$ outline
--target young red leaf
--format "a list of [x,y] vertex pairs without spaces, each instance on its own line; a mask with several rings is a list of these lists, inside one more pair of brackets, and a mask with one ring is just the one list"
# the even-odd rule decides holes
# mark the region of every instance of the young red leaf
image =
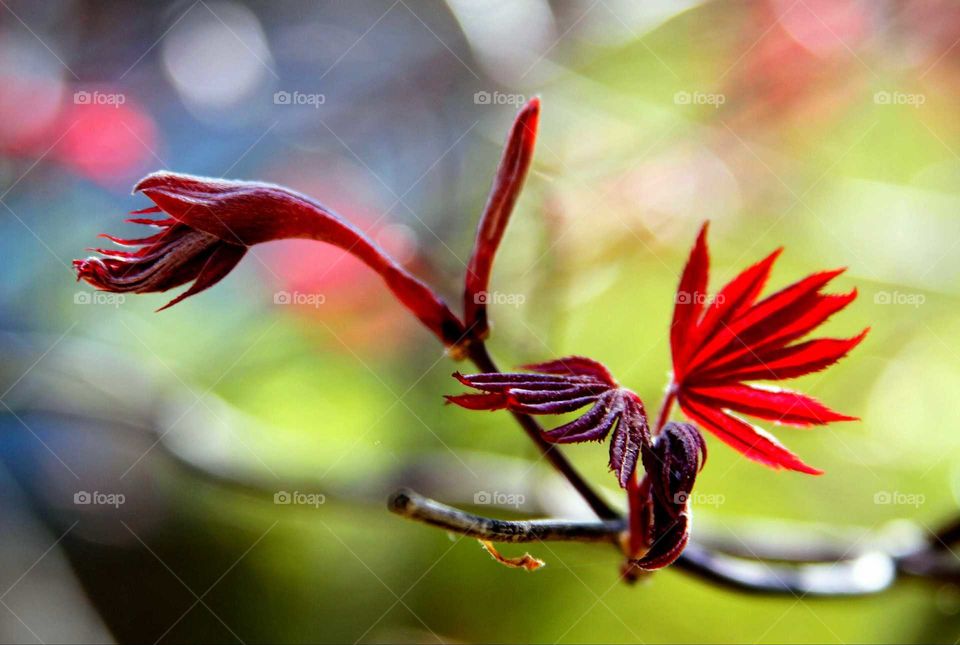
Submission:
[[[707,296],[709,257],[704,224],[679,283],[671,337],[674,370],[671,389],[687,416],[750,458],[770,466],[819,474],[766,433],[730,413],[736,412],[791,425],[807,426],[851,419],[800,393],[751,387],[744,382],[752,379],[782,380],[821,370],[837,362],[865,338],[866,330],[852,339],[815,339],[796,343],[854,300],[857,290],[841,295],[824,294],[820,291],[843,270],[817,272],[758,301],[758,297],[781,250],[743,271],[713,297]],[[711,302],[707,308],[697,306],[700,302]]]
[[688,347],[698,347],[706,340],[726,331],[723,325],[724,321],[731,320],[750,307],[757,297],[768,279],[773,264],[783,250],[778,249],[763,260],[752,266],[737,276],[718,293],[704,313],[702,321],[690,329],[683,343]]
[[721,380],[737,380],[741,381],[757,379],[784,380],[819,371],[835,363],[845,356],[865,338],[868,330],[864,330],[861,334],[849,339],[815,339],[787,347],[747,354],[724,366],[705,371],[697,381],[710,384],[711,374],[716,373]]
[[670,515],[676,515],[687,502],[695,484],[696,478],[706,461],[707,455],[707,448],[703,437],[693,424],[669,422],[643,451],[643,463],[647,476],[651,481],[651,490],[660,503],[669,508]]
[[822,319],[808,319],[808,331],[825,321],[827,316],[842,308],[856,297],[855,291],[844,297],[831,297],[818,293],[820,289],[843,271],[836,270],[812,275],[790,286],[743,310],[737,315],[721,320],[716,335],[708,338],[691,353],[687,369],[693,372],[709,361],[714,365],[733,354],[738,355],[782,332],[785,325],[793,323],[798,317],[810,315],[815,308],[822,309],[826,301],[833,305]]
[[706,244],[706,236],[709,223],[704,223],[698,236],[693,250],[682,274],[675,300],[674,314],[670,334],[671,351],[674,357],[684,356],[689,351],[685,341],[691,337],[701,313],[706,296],[709,266],[709,257]]
[[494,259],[532,160],[539,119],[540,105],[539,99],[534,97],[523,106],[517,115],[508,137],[488,199],[479,223],[473,251],[467,269],[464,294],[464,324],[469,334],[475,338],[484,339],[488,332],[488,325],[486,309],[490,276]]
[[694,397],[708,402],[715,407],[729,409],[753,416],[786,424],[801,426],[822,425],[835,421],[847,421],[855,419],[833,411],[817,401],[802,394],[781,389],[777,390],[763,389],[751,385],[737,384],[739,385],[703,386],[692,387],[688,390]]
[[530,373],[490,373],[470,375],[454,374],[458,381],[482,393],[447,396],[447,401],[471,410],[491,410],[508,409],[515,412],[538,415],[567,413],[591,405],[589,410],[574,420],[545,432],[543,437],[553,443],[577,443],[591,441],[602,441],[613,431],[609,460],[610,468],[616,472],[620,485],[625,488],[630,480],[638,463],[641,448],[651,439],[643,403],[635,393],[619,386],[602,364],[583,357],[570,357],[550,362],[526,366]]
[[796,455],[788,450],[773,437],[758,427],[754,426],[710,403],[688,394],[679,398],[680,406],[689,418],[750,459],[757,461],[772,468],[783,468],[816,475],[822,474],[822,471],[807,465]]
[[698,474],[706,461],[706,445],[695,425],[679,423],[667,423],[661,431],[643,450],[643,463],[646,474],[641,482],[630,490],[630,537],[631,563],[634,567],[645,570],[655,570],[669,565],[679,557],[688,542],[691,513],[689,499]]
[[356,227],[312,199],[286,188],[266,183],[206,178],[159,171],[144,178],[134,187],[157,204],[136,214],[164,213],[164,219],[138,218],[130,221],[160,228],[159,233],[141,239],[127,240],[106,236],[120,245],[141,247],[135,252],[102,251],[104,258],[93,257],[73,261],[79,277],[101,290],[138,293],[160,292],[194,281],[190,288],[163,308],[168,307],[217,283],[233,269],[251,245],[272,240],[290,238],[308,238],[332,244],[349,252],[379,274],[397,299],[449,347],[463,338],[463,325],[438,295],[408,272]]
[[573,356],[541,363],[524,365],[522,368],[546,374],[563,375],[577,375],[588,376],[605,383],[612,387],[616,387],[617,383],[607,368],[600,363],[588,358],[577,356]]

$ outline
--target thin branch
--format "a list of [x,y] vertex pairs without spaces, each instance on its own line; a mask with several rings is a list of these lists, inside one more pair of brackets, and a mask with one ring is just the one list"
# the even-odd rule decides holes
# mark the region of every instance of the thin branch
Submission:
[[764,560],[753,560],[730,556],[691,542],[677,561],[672,566],[705,580],[739,591],[760,594],[833,597],[869,595],[884,591],[894,583],[897,577],[896,563],[890,555],[879,551],[867,552],[852,559],[826,563],[786,564]]
[[626,528],[625,520],[594,521],[584,522],[578,521],[544,520],[508,521],[483,517],[460,510],[430,499],[408,489],[404,489],[392,495],[388,501],[389,510],[403,517],[422,522],[453,532],[489,541],[517,543],[547,541],[604,542],[617,543],[620,535]]
[[[886,590],[900,577],[912,576],[935,580],[957,580],[960,576],[960,561],[952,553],[933,549],[925,545],[910,553],[898,555],[878,547],[857,552],[851,544],[834,561],[785,563],[788,554],[771,553],[768,557],[739,557],[692,541],[672,567],[703,580],[742,592],[758,594],[833,597],[870,595]],[[546,541],[566,541],[619,544],[626,525],[624,519],[586,522],[557,520],[506,521],[475,515],[446,505],[406,489],[392,495],[387,508],[400,516],[482,540],[516,543]],[[748,551],[750,545],[742,545]]]

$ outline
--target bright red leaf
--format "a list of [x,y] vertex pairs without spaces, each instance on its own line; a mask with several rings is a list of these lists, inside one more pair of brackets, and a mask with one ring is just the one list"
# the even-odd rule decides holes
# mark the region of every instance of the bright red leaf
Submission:
[[671,387],[685,415],[748,457],[765,464],[817,475],[820,471],[807,465],[768,434],[732,413],[736,412],[794,426],[810,426],[855,419],[836,412],[808,396],[787,390],[746,384],[746,380],[784,380],[821,370],[839,361],[864,339],[868,329],[849,339],[817,339],[796,343],[854,300],[857,290],[841,295],[824,294],[821,290],[843,270],[815,273],[764,298],[758,299],[780,250],[742,272],[712,297],[708,293],[709,255],[704,224],[679,282],[671,333],[674,375]]

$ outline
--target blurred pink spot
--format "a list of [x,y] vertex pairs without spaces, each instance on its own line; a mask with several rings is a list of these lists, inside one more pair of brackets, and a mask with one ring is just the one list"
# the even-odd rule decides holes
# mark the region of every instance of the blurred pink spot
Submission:
[[871,16],[866,5],[858,0],[806,0],[799,2],[792,0],[774,0],[773,7],[784,30],[797,42],[817,56],[826,57],[843,53],[854,57],[856,48],[872,28]]
[[124,104],[72,104],[62,120],[68,131],[56,148],[57,157],[79,174],[99,183],[110,186],[126,185],[150,166],[162,165],[153,152],[157,145],[157,130],[151,117],[126,96]]
[[0,75],[0,153],[35,161],[41,159],[61,163],[71,172],[111,188],[126,187],[151,167],[163,165],[152,152],[158,145],[158,132],[153,118],[128,95],[114,88],[100,88],[96,90],[69,89],[56,77]]

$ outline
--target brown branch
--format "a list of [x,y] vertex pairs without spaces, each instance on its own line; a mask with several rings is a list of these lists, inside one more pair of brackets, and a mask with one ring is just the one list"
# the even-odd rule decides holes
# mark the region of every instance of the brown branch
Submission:
[[[838,543],[836,551],[843,554],[830,561],[804,562],[788,562],[795,554],[773,552],[769,542],[764,545],[765,557],[747,557],[732,555],[719,548],[709,547],[692,541],[673,567],[703,580],[742,592],[758,594],[833,597],[870,595],[889,589],[899,578],[909,576],[937,580],[957,580],[960,576],[960,561],[951,552],[924,545],[904,555],[894,553],[895,548],[885,549],[878,547],[858,552],[849,544],[843,550]],[[517,543],[547,541],[564,541],[617,544],[626,527],[624,520],[590,521],[541,520],[507,521],[479,516],[446,505],[405,489],[394,494],[388,502],[388,508],[399,516],[486,541]],[[750,544],[740,544],[730,549],[750,551]]]
[[608,542],[616,544],[620,534],[627,528],[624,520],[593,521],[585,522],[578,521],[546,520],[507,521],[478,516],[446,505],[423,496],[409,489],[404,489],[392,495],[388,501],[389,510],[403,517],[433,525],[446,530],[488,541],[517,543],[547,541]]

